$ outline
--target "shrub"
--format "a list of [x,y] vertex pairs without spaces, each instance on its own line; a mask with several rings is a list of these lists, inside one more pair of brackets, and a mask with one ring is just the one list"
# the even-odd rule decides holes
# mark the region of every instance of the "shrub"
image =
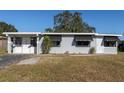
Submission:
[[118,52],[124,52],[124,47],[119,47],[118,50]]
[[64,55],[65,54],[69,54],[69,51],[65,51]]
[[44,37],[42,45],[42,50],[43,54],[48,54],[50,50],[51,46],[51,41],[49,37],[50,36],[44,36]]
[[93,46],[92,49],[91,47],[89,53],[92,54],[93,54],[97,51],[96,50]]

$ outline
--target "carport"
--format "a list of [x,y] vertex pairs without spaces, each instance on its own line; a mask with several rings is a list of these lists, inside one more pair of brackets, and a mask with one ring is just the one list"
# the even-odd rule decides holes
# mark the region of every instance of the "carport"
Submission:
[[7,36],[8,42],[8,46],[7,50],[8,48],[8,53],[11,54],[39,54],[39,46],[40,34],[42,33],[38,32],[17,32],[19,33],[15,32],[8,32],[10,33],[6,32],[8,33],[2,33],[5,34]]

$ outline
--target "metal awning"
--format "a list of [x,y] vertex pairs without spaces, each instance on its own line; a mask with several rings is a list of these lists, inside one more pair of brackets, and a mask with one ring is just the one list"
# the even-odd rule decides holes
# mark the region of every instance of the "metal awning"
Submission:
[[75,36],[75,41],[92,41],[93,39],[93,37],[89,35],[90,36]]
[[50,36],[51,41],[61,41],[61,36]]
[[104,37],[104,41],[118,41],[120,39],[117,37]]

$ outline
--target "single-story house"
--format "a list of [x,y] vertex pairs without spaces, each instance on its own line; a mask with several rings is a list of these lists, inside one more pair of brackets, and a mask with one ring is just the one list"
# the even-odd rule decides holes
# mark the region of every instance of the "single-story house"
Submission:
[[45,35],[49,36],[53,44],[52,45],[51,50],[50,48],[50,53],[61,54],[65,53],[84,54],[88,54],[91,48],[95,48],[96,52],[94,53],[101,54],[99,53],[106,54],[117,54],[117,49],[119,37],[123,35],[111,34],[107,34],[89,33],[49,33],[31,32],[5,32],[7,33],[2,33],[5,34],[7,36],[8,40],[7,39],[8,49],[8,53],[11,54],[36,54],[34,53],[38,54],[42,53],[42,48],[43,39]]

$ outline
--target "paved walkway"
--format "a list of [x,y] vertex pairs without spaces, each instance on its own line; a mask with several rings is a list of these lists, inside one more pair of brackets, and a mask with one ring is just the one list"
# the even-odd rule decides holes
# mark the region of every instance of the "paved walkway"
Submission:
[[9,65],[13,63],[16,63],[22,60],[32,57],[34,55],[28,55],[24,54],[26,55],[18,54],[19,55],[15,54],[17,55],[11,54],[13,55],[8,55],[0,56],[0,68],[4,68],[4,67]]
[[41,57],[32,57],[34,58],[30,58],[22,60],[18,63],[16,64],[19,65],[30,65],[38,63],[38,62],[40,58]]

